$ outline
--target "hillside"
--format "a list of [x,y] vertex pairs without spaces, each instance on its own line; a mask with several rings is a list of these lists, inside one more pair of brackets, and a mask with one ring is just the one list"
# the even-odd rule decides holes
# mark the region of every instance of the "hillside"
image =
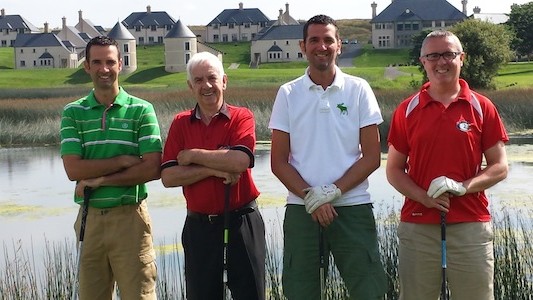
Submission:
[[357,40],[361,43],[368,43],[371,39],[371,25],[369,19],[342,19],[337,21],[337,25],[339,28],[341,39],[347,39],[351,41],[353,40]]

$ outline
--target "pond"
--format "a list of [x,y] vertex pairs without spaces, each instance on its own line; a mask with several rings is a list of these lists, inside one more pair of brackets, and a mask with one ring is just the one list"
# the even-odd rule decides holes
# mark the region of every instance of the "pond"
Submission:
[[[64,171],[58,148],[52,147],[38,147],[36,148],[20,148],[0,149],[0,229],[0,236],[4,249],[15,243],[38,249],[42,247],[46,241],[63,241],[68,238],[74,240],[73,223],[79,207],[71,201],[75,184],[69,181]],[[493,211],[498,212],[503,207],[517,209],[528,207],[533,193],[533,164],[533,145],[509,145],[508,150],[510,165],[510,172],[508,178],[488,191]],[[185,202],[180,188],[165,189],[159,180],[148,183],[149,193],[148,204],[153,223],[154,239],[156,244],[172,243],[180,236],[185,216]],[[252,173],[261,194],[258,201],[267,225],[267,234],[273,227],[278,229],[284,212],[285,188],[270,171],[270,155],[268,146],[263,146],[256,151],[256,163]],[[376,212],[393,209],[399,210],[403,197],[391,187],[386,180],[384,166],[387,161],[383,161],[381,166],[370,178],[370,192],[375,202]]]

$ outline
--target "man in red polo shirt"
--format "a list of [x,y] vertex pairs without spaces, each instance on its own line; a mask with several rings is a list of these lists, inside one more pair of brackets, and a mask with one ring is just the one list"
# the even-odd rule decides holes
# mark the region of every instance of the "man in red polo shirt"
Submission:
[[170,127],[163,153],[161,178],[165,187],[182,186],[187,205],[187,216],[182,234],[182,239],[185,255],[185,271],[187,300],[222,299],[223,291],[223,246],[225,185],[231,185],[229,206],[230,214],[229,245],[227,252],[228,272],[228,286],[234,299],[260,300],[265,299],[265,227],[255,201],[259,194],[251,175],[251,169],[254,165],[255,133],[255,122],[252,112],[246,108],[229,105],[224,101],[223,94],[228,80],[220,60],[215,56],[207,52],[201,52],[194,55],[187,65],[188,85],[198,102],[194,109],[177,114]]
[[[495,106],[488,98],[470,89],[467,82],[459,78],[465,55],[461,43],[453,33],[446,31],[434,31],[427,36],[422,44],[420,60],[430,81],[423,85],[420,91],[404,100],[393,114],[388,140],[389,146],[386,171],[389,182],[405,197],[398,229],[399,245],[400,300],[438,299],[442,281],[441,264],[441,234],[439,225],[442,211],[446,214],[447,278],[453,300],[493,299],[493,282],[494,264],[491,216],[488,207],[488,200],[484,191],[506,177],[508,169],[504,143],[508,141],[507,134]],[[484,157],[486,165],[482,167]]]

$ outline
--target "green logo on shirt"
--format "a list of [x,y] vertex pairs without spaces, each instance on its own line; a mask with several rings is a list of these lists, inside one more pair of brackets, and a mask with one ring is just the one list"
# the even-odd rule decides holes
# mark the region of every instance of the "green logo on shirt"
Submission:
[[345,103],[339,103],[341,104],[337,104],[337,108],[340,110],[340,114],[342,115],[346,115],[348,114],[347,109],[347,107],[343,104]]

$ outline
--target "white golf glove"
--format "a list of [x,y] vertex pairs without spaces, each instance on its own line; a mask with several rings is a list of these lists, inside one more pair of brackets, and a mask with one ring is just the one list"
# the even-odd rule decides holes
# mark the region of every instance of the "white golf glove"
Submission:
[[432,180],[427,192],[427,195],[433,198],[437,198],[445,192],[449,192],[456,196],[461,196],[466,193],[466,189],[461,182],[458,182],[445,176],[441,176]]
[[306,210],[309,214],[313,213],[317,208],[326,203],[328,203],[340,197],[342,193],[340,189],[334,184],[330,184],[328,185],[324,185],[306,188],[307,189],[302,190],[307,193],[304,199]]

